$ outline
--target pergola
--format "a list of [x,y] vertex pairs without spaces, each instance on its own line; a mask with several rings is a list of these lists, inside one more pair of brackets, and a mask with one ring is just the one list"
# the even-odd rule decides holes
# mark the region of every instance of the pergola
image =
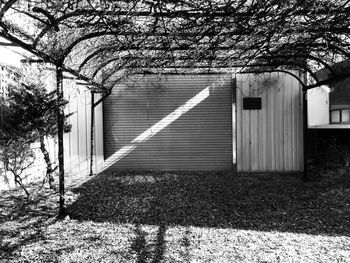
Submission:
[[[172,74],[224,72],[235,73],[252,72],[256,73],[295,70],[306,73],[307,79],[299,79],[303,86],[304,93],[309,89],[348,77],[350,73],[331,67],[336,63],[350,58],[350,1],[344,0],[155,0],[1,0],[0,9],[0,36],[30,51],[45,62],[50,62],[56,66],[58,100],[62,98],[62,82],[63,70],[69,72],[105,96],[111,93],[113,87],[128,76],[139,73]],[[61,206],[64,202],[63,135],[63,109],[59,109],[58,116],[59,130],[59,158]],[[319,79],[316,72],[324,67],[327,78]]]

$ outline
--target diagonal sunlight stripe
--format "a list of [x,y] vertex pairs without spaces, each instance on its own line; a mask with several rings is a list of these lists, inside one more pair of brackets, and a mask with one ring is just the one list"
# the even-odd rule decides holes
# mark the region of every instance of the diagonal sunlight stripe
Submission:
[[181,116],[193,108],[200,103],[209,96],[209,87],[207,87],[199,93],[193,97],[184,104],[162,119],[132,141],[132,143],[140,143],[149,139],[160,131],[162,130],[170,124],[175,121]]
[[186,113],[196,106],[204,100],[210,95],[210,86],[207,87],[186,102],[161,120],[145,131],[133,140],[132,139],[131,143],[123,147],[106,160],[105,161],[105,165],[104,169],[108,168],[128,154],[137,147],[137,145],[148,140]]

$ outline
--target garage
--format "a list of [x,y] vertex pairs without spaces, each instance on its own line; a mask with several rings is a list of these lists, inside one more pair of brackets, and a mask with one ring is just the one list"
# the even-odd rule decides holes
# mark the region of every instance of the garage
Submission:
[[104,121],[104,145],[105,169],[120,170],[130,169],[135,170],[232,170],[235,160],[233,152],[235,132],[233,113],[233,80],[231,74],[170,75],[137,75],[116,87],[104,103],[103,115]]

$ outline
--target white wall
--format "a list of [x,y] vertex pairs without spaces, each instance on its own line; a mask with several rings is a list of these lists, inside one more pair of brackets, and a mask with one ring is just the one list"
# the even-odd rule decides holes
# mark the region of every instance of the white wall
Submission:
[[321,125],[328,125],[330,121],[329,118],[329,88],[325,86],[321,86],[307,91],[307,98],[308,110],[307,108],[308,116],[308,127],[311,127]]

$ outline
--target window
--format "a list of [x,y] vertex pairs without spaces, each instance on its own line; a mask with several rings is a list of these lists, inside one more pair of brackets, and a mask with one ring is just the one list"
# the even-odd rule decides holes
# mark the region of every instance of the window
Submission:
[[338,123],[350,123],[350,109],[339,109],[335,110],[331,110],[330,113],[330,122],[331,124]]
[[344,122],[350,122],[350,109],[345,109],[341,111],[341,121]]
[[331,123],[339,123],[340,121],[340,110],[334,110],[332,111],[331,111],[330,115]]

